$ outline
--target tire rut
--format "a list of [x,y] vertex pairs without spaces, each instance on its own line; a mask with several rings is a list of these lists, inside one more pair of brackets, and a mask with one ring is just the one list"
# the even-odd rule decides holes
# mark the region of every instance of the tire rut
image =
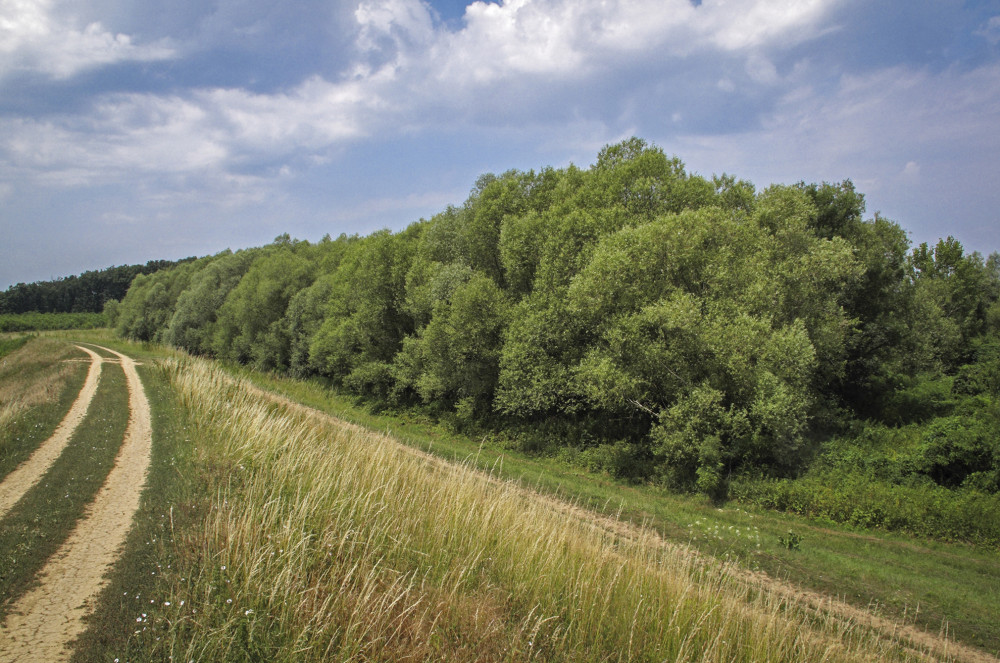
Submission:
[[138,506],[149,468],[152,437],[150,408],[133,360],[115,351],[96,346],[119,357],[127,379],[130,415],[123,443],[112,469],[83,519],[78,522],[72,533],[39,573],[40,585],[23,597],[14,607],[6,622],[0,629],[0,663],[31,661],[67,661],[71,655],[70,643],[84,630],[83,618],[90,611],[92,602],[105,583],[105,574],[118,557]]

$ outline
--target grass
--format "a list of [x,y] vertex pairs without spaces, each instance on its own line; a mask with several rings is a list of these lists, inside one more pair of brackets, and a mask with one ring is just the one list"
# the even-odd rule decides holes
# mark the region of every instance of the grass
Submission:
[[106,316],[102,313],[47,313],[29,312],[18,314],[0,314],[0,332],[14,332],[73,329],[89,329],[101,327],[107,324]]
[[33,583],[37,572],[67,537],[87,506],[93,499],[111,468],[122,441],[128,418],[128,395],[123,371],[117,366],[110,365],[103,368],[98,389],[87,415],[76,431],[63,453],[41,479],[0,522],[0,596],[4,597],[0,609],[1,618],[12,605]]
[[[576,502],[588,508],[617,514],[627,521],[646,524],[665,537],[721,559],[727,559],[827,595],[839,597],[860,608],[876,607],[880,613],[895,619],[905,619],[934,634],[945,628],[956,639],[1000,656],[1000,629],[994,615],[1000,614],[1000,561],[994,548],[919,539],[911,536],[867,530],[731,503],[719,506],[697,496],[676,495],[652,486],[628,484],[597,475],[556,458],[525,454],[451,432],[427,419],[410,415],[376,414],[362,408],[355,399],[339,395],[317,381],[301,381],[259,373],[231,364],[227,370],[257,384],[332,415],[377,430],[390,431],[397,439],[450,460],[466,461],[532,488]],[[791,530],[803,538],[798,549],[788,549],[779,542]]]
[[[976,623],[988,650],[996,639],[997,559],[994,551],[882,535],[765,511],[715,506],[699,499],[665,494],[650,487],[621,484],[550,458],[531,457],[471,440],[417,418],[372,414],[317,384],[228,369],[319,409],[392,433],[393,437],[538,489],[651,525],[677,542],[716,556],[722,564],[678,563],[678,549],[648,548],[556,511],[519,490],[507,494],[467,469],[451,469],[400,454],[394,440],[341,428],[280,406],[196,360],[163,372],[157,360],[182,356],[164,348],[113,341],[103,330],[74,335],[124,351],[146,363],[140,370],[154,410],[154,455],[149,487],[125,551],[73,660],[332,660],[400,658],[474,660],[667,658],[750,660],[820,659],[822,646],[830,647],[829,661],[894,659],[906,654],[862,629],[800,607],[719,569],[728,563],[757,568],[864,606],[875,600],[884,614],[903,617],[937,633],[946,614],[950,631],[974,643]],[[645,603],[653,598],[691,611],[668,640],[659,625],[673,617]],[[803,538],[798,550],[782,549],[777,540],[791,529]],[[682,596],[660,593],[668,570]],[[600,617],[574,617],[575,606],[586,603]],[[650,649],[629,650],[629,639],[654,642]],[[700,610],[713,611],[696,629],[690,621]],[[716,644],[701,631],[722,628]],[[198,366],[200,386],[191,382],[190,367]],[[512,520],[495,520],[500,504]],[[610,558],[629,567],[601,567]],[[710,620],[723,613],[727,626]],[[578,583],[593,576],[590,590]]]
[[696,660],[700,661],[903,660],[909,655],[890,640],[877,638],[864,628],[806,609],[719,563],[708,562],[646,535],[618,531],[512,484],[490,478],[468,466],[446,464],[401,446],[393,439],[276,402],[203,360],[172,360],[157,378],[147,369],[148,385],[169,382],[179,395],[179,408],[156,396],[157,421],[168,421],[174,432],[156,441],[160,479],[149,490],[136,536],[130,540],[126,568],[102,598],[102,609],[127,617],[131,633],[90,642],[76,660],[283,660]]
[[[126,542],[121,560],[114,567],[96,603],[98,609],[87,618],[88,628],[78,641],[72,661],[102,663],[118,658],[122,661],[155,660],[157,638],[168,636],[168,631],[155,618],[169,601],[168,587],[163,573],[173,570],[176,546],[174,531],[193,532],[204,515],[198,508],[208,499],[197,495],[202,487],[196,480],[200,471],[194,457],[195,447],[183,413],[168,382],[166,373],[153,366],[145,365],[138,368],[150,404],[153,421],[153,448],[147,487]],[[130,356],[135,356],[135,348],[123,348]]]
[[0,337],[0,359],[1,359],[12,352],[24,346],[32,337],[28,335],[17,336],[9,335],[11,336],[4,335]]
[[54,340],[23,336],[25,344],[0,359],[0,480],[29,456],[31,452],[50,436],[68,410],[83,385],[87,371],[86,363],[66,362],[62,360],[82,356],[81,352],[69,345]]

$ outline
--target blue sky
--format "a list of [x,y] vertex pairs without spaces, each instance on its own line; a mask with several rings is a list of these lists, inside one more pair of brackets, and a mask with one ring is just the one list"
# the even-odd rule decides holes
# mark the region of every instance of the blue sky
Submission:
[[480,173],[592,163],[602,146],[636,134],[680,157],[692,173],[732,173],[757,184],[852,180],[875,211],[899,222],[917,243],[951,235],[984,255],[1000,248],[1000,0],[701,0],[510,0],[468,3],[461,0],[212,0],[0,0],[0,287],[100,268],[265,244],[284,231],[302,239],[404,226],[463,201]]

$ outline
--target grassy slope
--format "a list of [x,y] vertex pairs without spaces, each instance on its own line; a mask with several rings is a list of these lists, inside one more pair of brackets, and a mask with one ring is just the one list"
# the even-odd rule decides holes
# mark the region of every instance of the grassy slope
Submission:
[[[816,619],[768,596],[744,599],[746,588],[712,566],[702,567],[674,551],[614,537],[511,488],[455,466],[436,466],[378,435],[360,432],[267,402],[198,361],[154,376],[155,368],[145,373],[158,416],[175,434],[157,437],[157,476],[147,494],[140,522],[77,660],[105,660],[112,657],[146,660],[397,660],[404,656],[427,660],[605,660],[617,658],[703,660],[813,660],[826,651],[832,637],[847,648],[830,650],[831,660],[897,660],[892,644],[869,640],[863,628],[842,632],[840,624]],[[182,411],[164,406],[162,380],[168,377],[181,395]]]
[[[630,485],[590,473],[557,460],[488,446],[415,417],[372,414],[360,407],[355,399],[337,395],[317,383],[280,378],[230,366],[230,370],[252,379],[256,383],[325,412],[376,430],[388,430],[401,441],[450,459],[467,460],[482,468],[496,469],[501,475],[592,508],[620,514],[623,519],[648,524],[670,540],[687,543],[715,556],[737,559],[741,564],[843,599],[864,608],[877,604],[885,615],[909,620],[934,633],[946,627],[958,639],[1000,655],[1000,629],[994,617],[1000,613],[1000,557],[995,550],[917,539],[905,535],[859,530],[758,509],[744,509],[730,503],[721,509],[699,497],[674,495],[655,487]],[[789,550],[778,542],[791,529],[803,538],[798,550]]]
[[[549,459],[525,456],[506,450],[490,449],[423,421],[375,415],[356,407],[352,400],[338,397],[318,385],[229,369],[252,377],[255,382],[317,408],[376,429],[389,430],[406,443],[452,458],[465,459],[548,492],[552,492],[607,511],[620,512],[627,519],[646,521],[668,537],[722,557],[729,556],[745,564],[866,606],[877,601],[888,614],[906,617],[936,632],[945,618],[958,638],[997,652],[998,633],[989,616],[998,612],[1000,566],[995,551],[829,527],[787,515],[727,508],[720,510],[698,499],[668,495],[650,487],[622,485]],[[158,442],[161,465],[171,480],[150,494],[151,505],[144,506],[148,526],[129,544],[131,549],[149,551],[160,545],[157,555],[147,555],[145,564],[130,564],[129,580],[122,580],[115,590],[127,600],[118,607],[119,614],[142,626],[128,631],[135,644],[167,623],[153,619],[168,595],[167,587],[153,588],[152,564],[168,565],[176,549],[167,544],[166,524],[172,515],[175,524],[186,518],[197,520],[207,505],[191,496],[191,483],[205,480],[204,467],[200,479],[192,479],[199,464],[193,461],[183,443],[166,435]],[[151,392],[155,409],[174,412],[163,416],[177,436],[188,436],[178,410],[160,404]],[[791,529],[804,536],[799,551],[782,549],[776,538]],[[134,613],[150,594],[155,594],[145,616]]]

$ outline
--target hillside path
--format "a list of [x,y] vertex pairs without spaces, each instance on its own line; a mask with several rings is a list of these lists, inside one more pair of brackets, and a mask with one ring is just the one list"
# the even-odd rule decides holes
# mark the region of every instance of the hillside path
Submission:
[[68,660],[72,653],[68,646],[84,629],[83,619],[104,583],[104,575],[119,555],[136,511],[149,468],[152,434],[150,407],[133,359],[106,348],[101,348],[119,357],[127,378],[130,414],[124,441],[111,471],[87,512],[65,542],[40,572],[40,584],[15,604],[6,622],[0,629],[0,663],[36,661],[56,662]]
[[63,451],[76,429],[85,417],[98,386],[103,358],[88,348],[77,345],[76,347],[90,355],[90,365],[84,385],[65,416],[51,436],[37,448],[28,459],[9,474],[0,484],[0,518],[4,517],[30,488],[36,483]]

